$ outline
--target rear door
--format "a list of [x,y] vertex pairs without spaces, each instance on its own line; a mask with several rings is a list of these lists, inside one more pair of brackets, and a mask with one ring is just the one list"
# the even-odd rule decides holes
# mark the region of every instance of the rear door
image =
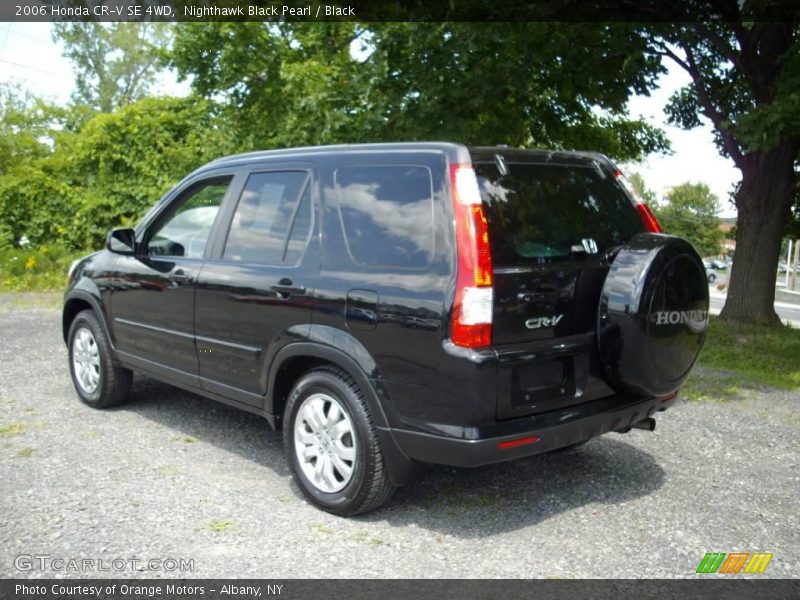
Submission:
[[546,410],[611,392],[598,379],[591,376],[598,303],[612,251],[644,229],[631,200],[609,169],[592,160],[566,155],[562,161],[533,154],[516,153],[506,157],[497,156],[488,161],[477,161],[475,166],[488,223],[494,270],[493,343],[500,355],[508,358],[500,378],[501,416],[513,416]]
[[297,336],[305,337],[310,325],[310,302],[319,268],[319,242],[313,234],[316,225],[315,190],[312,167],[307,164],[283,164],[252,169],[242,177],[241,189],[234,191],[235,199],[225,217],[227,234],[220,236],[219,245],[205,265],[197,282],[196,327],[201,385],[208,390],[248,404],[260,405],[266,391],[269,357]]

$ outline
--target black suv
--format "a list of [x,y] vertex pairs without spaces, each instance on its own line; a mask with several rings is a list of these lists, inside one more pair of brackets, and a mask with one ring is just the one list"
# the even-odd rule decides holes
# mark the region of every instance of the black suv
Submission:
[[133,370],[265,417],[273,428],[282,428],[287,459],[302,493],[318,507],[343,516],[365,512],[381,505],[426,462],[473,467],[576,445],[606,432],[654,427],[653,414],[672,405],[703,344],[708,312],[708,286],[702,261],[687,241],[661,234],[659,224],[607,158],[598,154],[467,147],[450,143],[404,143],[303,148],[251,153],[219,159],[193,172],[160,200],[135,228],[111,231],[105,249],[76,262],[70,272],[63,313],[63,329],[73,381],[80,398],[91,407],[107,407],[126,400]]

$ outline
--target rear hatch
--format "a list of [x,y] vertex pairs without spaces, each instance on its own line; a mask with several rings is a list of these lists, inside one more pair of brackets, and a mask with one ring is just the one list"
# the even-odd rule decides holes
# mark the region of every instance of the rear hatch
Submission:
[[493,345],[501,359],[498,414],[500,418],[528,415],[613,394],[603,380],[597,357],[595,338],[599,299],[614,251],[645,229],[633,201],[616,178],[614,168],[606,159],[573,154],[477,148],[471,152],[488,224],[494,271]]

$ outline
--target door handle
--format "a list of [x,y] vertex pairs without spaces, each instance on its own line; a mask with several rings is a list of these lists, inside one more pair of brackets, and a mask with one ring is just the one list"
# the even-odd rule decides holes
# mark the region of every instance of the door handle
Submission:
[[187,273],[182,269],[177,269],[169,275],[169,279],[177,283],[193,283],[194,279],[193,275]]
[[280,280],[278,284],[270,286],[270,290],[277,293],[281,298],[287,298],[292,295],[304,295],[307,289],[303,286],[294,286],[291,280],[286,278]]

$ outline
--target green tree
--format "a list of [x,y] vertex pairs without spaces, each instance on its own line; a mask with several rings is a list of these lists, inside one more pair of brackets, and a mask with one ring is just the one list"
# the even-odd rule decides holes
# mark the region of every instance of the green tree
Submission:
[[646,41],[630,27],[596,24],[525,23],[246,23],[180,23],[177,30],[171,59],[181,78],[191,78],[194,89],[203,96],[223,99],[245,148],[345,142],[442,139],[478,144],[596,149],[619,159],[635,159],[668,146],[662,133],[644,122],[626,117],[625,105],[631,93],[646,93],[661,68],[659,58],[645,55]]
[[657,205],[658,200],[655,192],[647,187],[643,177],[638,173],[634,172],[629,176],[627,178],[638,195],[649,205],[654,209]]
[[89,105],[102,112],[110,112],[116,108],[146,96],[161,66],[161,60],[169,40],[169,29],[165,23],[104,23],[60,22],[53,25],[53,40],[62,42],[64,46],[64,55],[72,61],[75,72],[75,90],[73,98],[76,103]]
[[[697,0],[684,3],[682,8],[708,17],[708,23],[651,25],[644,28],[654,54],[669,58],[689,74],[693,82],[673,96],[667,108],[671,121],[686,128],[697,127],[704,116],[713,124],[717,143],[723,155],[732,158],[743,177],[734,201],[738,212],[736,254],[730,277],[727,300],[721,314],[724,319],[747,321],[780,322],[774,310],[775,279],[780,245],[797,192],[798,154],[800,150],[800,112],[797,108],[800,97],[800,11],[790,3],[722,0],[712,3]],[[776,12],[782,13],[783,21],[775,21]]]
[[[0,187],[8,178],[9,174],[48,155],[51,151],[48,141],[52,132],[54,110],[48,105],[16,86],[0,83]],[[0,211],[0,249],[7,248],[20,238],[15,236],[14,220],[11,215]]]
[[693,244],[701,256],[714,256],[719,254],[724,233],[719,227],[719,219],[717,215],[720,209],[720,202],[705,183],[691,183],[687,182],[673,188],[667,195],[667,201],[665,205],[658,206],[655,210],[658,218],[667,233],[685,238]]
[[44,103],[17,87],[6,84],[0,84],[0,176],[16,165],[47,154],[50,150],[45,141],[50,129],[51,111]]
[[109,228],[132,222],[142,216],[147,209],[186,174],[213,158],[230,153],[232,148],[225,128],[220,126],[213,103],[198,98],[147,98],[127,105],[112,114],[97,114],[76,131],[65,130],[54,134],[53,152],[34,160],[20,163],[0,177],[0,220],[8,229],[7,235],[17,240],[25,234],[34,245],[60,242],[77,249],[99,247]]

